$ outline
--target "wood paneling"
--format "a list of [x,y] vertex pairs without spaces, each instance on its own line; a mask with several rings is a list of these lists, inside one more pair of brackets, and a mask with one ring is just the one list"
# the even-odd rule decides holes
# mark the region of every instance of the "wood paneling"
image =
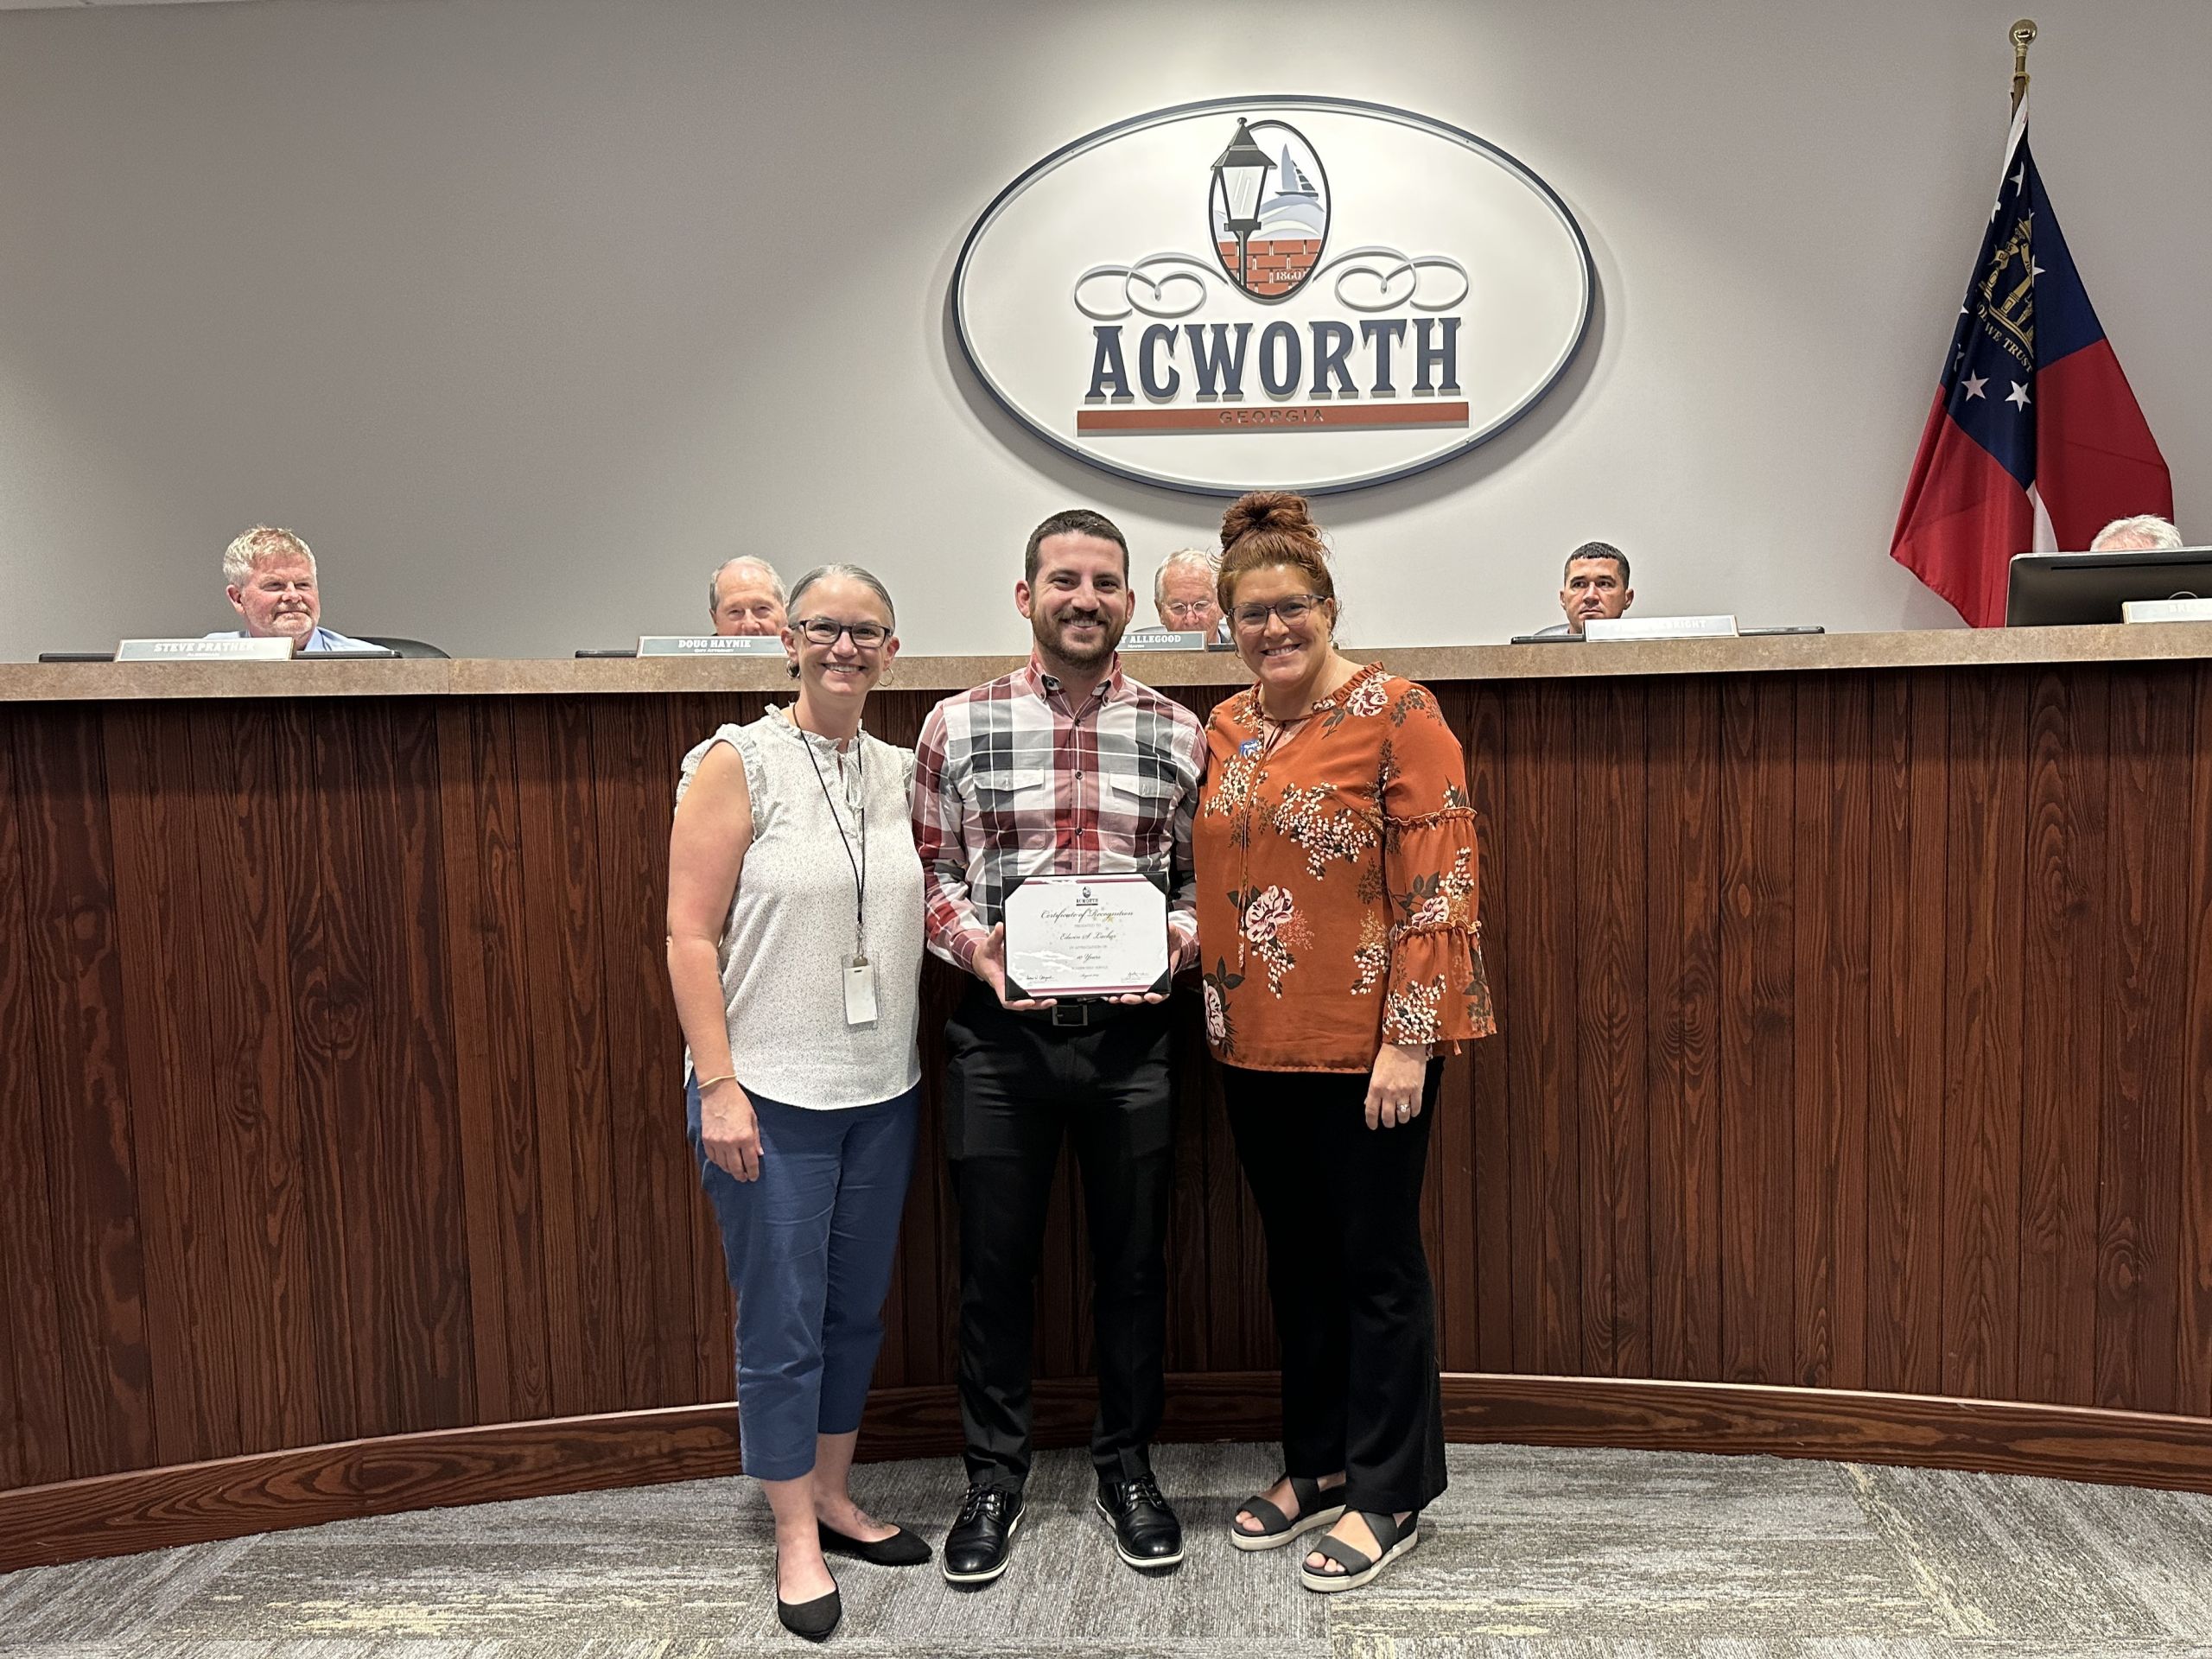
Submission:
[[2014,1327],[2018,1286],[2019,1092],[2025,811],[2019,780],[2025,772],[2026,685],[2018,675],[1963,679],[1953,688],[1947,832],[1946,1040],[1943,1123],[1943,1393],[1955,1395],[2009,1399],[2017,1373]]
[[1808,678],[1798,682],[1793,838],[1795,912],[1793,1210],[1796,1331],[1791,1382],[1808,1387],[1863,1387],[1866,1380],[1867,1173],[1866,1109],[1872,813],[1869,687],[1864,680]]
[[1942,1386],[1943,1079],[1946,1059],[1947,901],[1944,796],[1949,766],[1948,687],[1941,678],[1899,673],[1873,675],[1873,791],[1868,1038],[1868,1387],[1906,1392],[1939,1394]]
[[1512,873],[1503,889],[1503,989],[1495,992],[1509,1077],[1499,1108],[1506,1114],[1513,1227],[1510,1241],[1514,1290],[1514,1369],[1568,1375],[1582,1370],[1579,1046],[1573,884],[1580,868],[1578,704],[1521,684],[1507,693],[1506,725],[1515,806],[1502,825],[1506,861]]
[[[10,1266],[0,1276],[0,1307],[10,1339],[0,1404],[10,1414],[0,1428],[0,1468],[11,1485],[44,1484],[86,1472],[71,1455],[65,1406],[48,1155],[47,1073],[35,1037],[40,1004],[48,988],[38,983],[30,961],[30,927],[22,855],[29,811],[0,812],[0,1167],[10,1173],[0,1195],[0,1255]],[[29,804],[11,744],[0,741],[0,780],[9,801]]]
[[[1512,1368],[1514,1279],[1513,1267],[1507,1045],[1496,1036],[1478,1045],[1469,1064],[1449,1069],[1446,1082],[1464,1071],[1470,1084],[1465,1106],[1471,1162],[1465,1198],[1472,1209],[1473,1319],[1458,1317],[1443,1321],[1440,1351],[1446,1370],[1500,1370]],[[1504,929],[1511,873],[1499,828],[1508,817],[1505,697],[1497,686],[1470,686],[1461,729],[1466,747],[1470,798],[1477,817],[1478,898],[1486,970],[1495,1001],[1503,997],[1511,958]],[[1465,1306],[1440,1300],[1440,1306]]]
[[1646,839],[1647,977],[1643,995],[1649,1076],[1648,1143],[1654,1180],[1650,1195],[1650,1253],[1656,1375],[1713,1378],[1721,1366],[1719,1032],[1719,687],[1715,683],[1677,679],[1653,688],[1649,743],[1650,800]]
[[1589,730],[1575,751],[1590,768],[1578,802],[1580,821],[1573,855],[1575,988],[1573,1026],[1576,1051],[1582,1369],[1593,1376],[1649,1375],[1651,1363],[1646,1028],[1641,999],[1646,969],[1646,908],[1639,872],[1646,846],[1648,784],[1645,705],[1641,686],[1616,680],[1599,688],[1588,712]]
[[[73,709],[22,721],[15,755],[25,929],[25,1021],[5,1039],[35,1057],[45,1134],[44,1179],[66,1454],[72,1471],[87,1474],[143,1466],[156,1459],[152,1373],[145,1342],[144,1282],[124,1010],[121,934],[108,821],[102,725],[95,710]],[[17,1203],[26,1180],[0,1203]],[[55,1448],[41,1445],[34,1456],[47,1460]]]
[[1720,902],[1720,1150],[1722,1243],[1722,1378],[1728,1381],[1777,1383],[1791,1380],[1796,1333],[1793,1237],[1794,972],[1795,855],[1792,828],[1795,725],[1794,688],[1784,679],[1745,677],[1722,688]]
[[[1482,848],[1481,917],[1502,1035],[1448,1066],[1424,1210],[1447,1370],[1730,1384],[1732,1401],[1773,1384],[2212,1415],[2212,667],[2085,664],[1485,683],[1436,688],[1465,746]],[[754,716],[760,697],[693,695],[7,705],[0,734],[0,1160],[22,1176],[1,1191],[0,1490],[346,1440],[709,1402],[730,1392],[729,1294],[682,1125],[681,1058],[662,963],[665,834],[677,760],[719,721]],[[1249,1377],[1274,1363],[1264,1251],[1192,1007],[1184,1007],[1169,1274],[1170,1370]],[[923,1137],[877,1378],[888,1400],[940,1399],[953,1378],[957,1237],[933,1090],[956,975],[926,970]],[[1077,1399],[1091,1343],[1080,1207],[1063,1192],[1039,1300],[1039,1397]],[[884,690],[870,728],[911,742],[932,695]],[[1665,1393],[1586,1416],[1592,1437],[1628,1436]],[[1883,1410],[1912,1445],[1923,1417],[1846,1392],[1821,1423]]]
[[2107,858],[2107,677],[2087,671],[2037,676],[2030,692],[2025,867],[2031,901],[2025,908],[2023,952],[2024,1006],[2043,1014],[2024,1023],[2022,1036],[2020,1243],[2018,1373],[2022,1389],[2037,1399],[2094,1403],[2094,1344],[2080,1338],[2094,1325],[2098,1151],[2096,1113],[2081,1109],[2102,1095],[2105,1062],[2102,1020],[2107,941],[2101,893]]
[[2190,745],[2192,835],[2189,849],[2187,1022],[2183,1034],[2179,1165],[2179,1236],[2177,1245],[2179,1306],[2177,1370],[2177,1409],[2192,1416],[2212,1413],[2212,675],[2199,674],[2195,690],[2194,727]]

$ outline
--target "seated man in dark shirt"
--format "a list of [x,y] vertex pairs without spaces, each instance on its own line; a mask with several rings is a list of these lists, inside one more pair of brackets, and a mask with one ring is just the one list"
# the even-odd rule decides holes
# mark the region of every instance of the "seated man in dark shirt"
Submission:
[[1578,546],[1567,558],[1560,601],[1567,620],[1540,631],[1539,638],[1583,634],[1586,623],[1593,618],[1617,619],[1628,610],[1634,596],[1630,585],[1630,563],[1624,554],[1609,543],[1595,540]]

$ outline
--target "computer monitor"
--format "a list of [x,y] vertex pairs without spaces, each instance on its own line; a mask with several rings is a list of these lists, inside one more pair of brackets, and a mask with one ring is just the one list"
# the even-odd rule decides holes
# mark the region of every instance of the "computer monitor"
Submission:
[[2175,550],[2115,551],[2101,553],[2035,553],[2015,556],[2010,562],[2006,621],[2008,626],[2122,622],[2122,605],[2126,601],[2212,595],[2212,548],[2197,547]]

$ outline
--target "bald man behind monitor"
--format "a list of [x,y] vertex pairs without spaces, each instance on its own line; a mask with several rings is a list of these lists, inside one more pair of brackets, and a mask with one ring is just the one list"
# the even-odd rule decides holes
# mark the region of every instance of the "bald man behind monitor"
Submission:
[[2187,544],[2175,525],[2163,517],[2144,514],[2115,519],[2102,528],[2091,542],[2089,552],[2167,550],[2182,549]]
[[764,561],[748,555],[729,559],[711,575],[709,587],[709,613],[717,636],[772,635],[780,633],[785,626],[786,590],[775,570]]

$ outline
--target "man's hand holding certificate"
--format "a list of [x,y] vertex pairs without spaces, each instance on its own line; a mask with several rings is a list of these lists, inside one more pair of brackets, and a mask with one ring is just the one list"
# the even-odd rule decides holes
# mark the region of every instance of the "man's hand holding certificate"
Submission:
[[1004,904],[1006,999],[1133,998],[1166,992],[1170,957],[1166,895],[1153,879],[1141,874],[1078,876],[1032,876],[1019,882],[1007,893]]

